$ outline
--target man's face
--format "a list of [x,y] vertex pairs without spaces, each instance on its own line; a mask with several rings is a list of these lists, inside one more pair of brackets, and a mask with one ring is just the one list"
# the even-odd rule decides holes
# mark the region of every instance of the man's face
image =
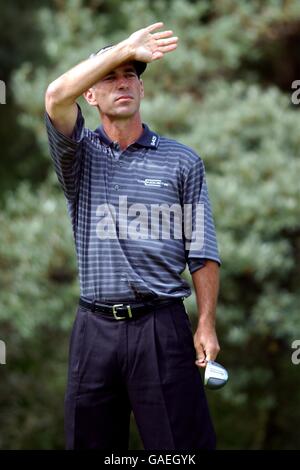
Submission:
[[113,70],[94,85],[93,89],[94,99],[100,109],[101,113],[115,119],[117,118],[124,119],[131,117],[139,110],[140,102],[144,95],[143,85],[142,81],[138,78],[134,65],[129,62],[118,67]]

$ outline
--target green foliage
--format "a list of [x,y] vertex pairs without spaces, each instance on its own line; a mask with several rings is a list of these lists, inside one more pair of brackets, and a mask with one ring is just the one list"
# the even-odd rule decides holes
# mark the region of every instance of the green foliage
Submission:
[[[146,94],[142,107],[143,120],[160,133],[173,137],[194,148],[204,160],[222,260],[220,295],[218,309],[218,332],[222,350],[218,360],[229,368],[230,381],[222,391],[208,393],[220,448],[253,449],[300,448],[299,436],[294,431],[300,416],[297,390],[300,382],[296,366],[291,363],[291,342],[299,337],[300,228],[299,149],[300,110],[290,103],[291,81],[299,79],[300,59],[292,46],[299,38],[300,4],[295,0],[284,2],[277,0],[242,2],[234,0],[214,1],[86,0],[67,0],[41,4],[31,12],[35,28],[24,43],[26,54],[20,56],[17,63],[6,62],[15,107],[0,116],[1,128],[8,132],[11,120],[26,138],[25,149],[16,157],[20,143],[10,135],[3,142],[4,173],[1,177],[3,208],[0,218],[0,338],[7,342],[7,366],[0,366],[2,378],[0,406],[2,421],[0,448],[63,448],[63,396],[65,381],[68,339],[79,293],[74,245],[64,197],[58,186],[49,154],[43,120],[43,96],[47,86],[55,78],[105,44],[117,42],[133,31],[160,19],[180,37],[180,44],[176,52],[148,66],[144,79]],[[95,128],[99,123],[99,116],[80,98],[87,127]],[[186,303],[195,327],[195,299],[192,295]],[[17,173],[7,165],[11,154],[19,166]],[[135,430],[131,438],[133,449],[141,445]],[[10,17],[12,6],[7,7],[4,17]],[[20,39],[18,35],[11,40],[15,46]],[[21,173],[25,182],[19,183]]]
[[16,192],[7,193],[5,209],[0,215],[1,230],[0,237],[0,337],[6,342],[7,356],[7,364],[1,367],[1,422],[0,447],[4,449],[63,447],[63,395],[65,386],[68,339],[76,307],[74,300],[78,293],[75,262],[72,244],[72,234],[66,219],[66,211],[64,197],[57,193],[49,182],[45,182],[44,187],[37,191],[33,191],[28,184],[21,184]]
[[16,192],[8,193],[4,212],[0,215],[0,219],[2,228],[0,238],[1,289],[0,300],[0,319],[7,321],[17,329],[20,336],[26,338],[35,335],[35,329],[43,325],[54,325],[65,330],[69,325],[70,317],[61,315],[65,310],[69,311],[74,302],[73,300],[78,291],[76,262],[72,242],[71,228],[66,219],[66,211],[64,198],[56,195],[50,185],[46,181],[44,187],[35,192],[30,189],[26,183],[21,184]]

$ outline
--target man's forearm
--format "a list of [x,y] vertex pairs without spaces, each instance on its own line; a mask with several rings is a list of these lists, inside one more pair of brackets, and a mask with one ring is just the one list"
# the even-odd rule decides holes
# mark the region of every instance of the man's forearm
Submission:
[[216,310],[219,287],[219,265],[215,262],[207,259],[204,267],[199,269],[192,274],[192,277],[196,294],[199,318],[197,328],[194,337],[194,343],[197,355],[196,361],[196,365],[200,367],[205,367],[208,360],[215,360],[220,350],[215,327],[216,319]]
[[133,57],[133,51],[127,41],[125,40],[108,50],[102,54],[96,55],[89,59],[83,61],[59,77],[48,86],[48,93],[54,95],[56,100],[59,102],[70,103],[74,102],[80,96],[89,88],[102,78],[114,68],[119,66],[122,62],[131,60]]
[[196,295],[199,319],[198,317],[198,324],[209,327],[215,327],[216,310],[219,288],[219,265],[215,262],[207,259],[204,267],[199,269],[192,274],[193,283]]

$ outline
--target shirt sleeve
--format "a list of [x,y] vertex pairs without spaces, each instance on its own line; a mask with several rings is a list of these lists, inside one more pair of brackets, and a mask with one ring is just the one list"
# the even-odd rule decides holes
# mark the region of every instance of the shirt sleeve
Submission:
[[77,104],[78,110],[76,123],[71,137],[66,136],[56,129],[47,112],[45,112],[45,121],[50,151],[51,156],[53,160],[56,173],[60,184],[64,192],[65,196],[68,200],[74,200],[78,192],[83,154],[84,122],[80,106]]
[[199,161],[193,164],[184,180],[183,189],[183,193],[184,235],[186,260],[191,274],[198,269],[204,267],[206,259],[215,260],[221,267],[221,262],[219,254],[214,223],[205,176],[205,169],[203,161],[199,157]]

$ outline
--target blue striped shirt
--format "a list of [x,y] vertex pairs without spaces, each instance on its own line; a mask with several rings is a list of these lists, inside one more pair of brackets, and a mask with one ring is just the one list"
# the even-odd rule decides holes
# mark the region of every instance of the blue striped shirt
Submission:
[[[204,266],[205,259],[211,259],[220,264],[216,235],[207,188],[203,161],[192,149],[174,140],[155,134],[143,123],[143,133],[137,141],[122,151],[105,133],[101,126],[94,131],[84,127],[84,118],[78,104],[77,120],[72,136],[68,138],[56,129],[47,113],[45,117],[50,150],[57,176],[65,195],[72,226],[76,250],[80,285],[80,294],[84,299],[112,302],[138,301],[159,298],[187,297],[192,293],[189,284],[181,275],[188,263],[190,274]],[[181,229],[181,236],[175,234],[175,219]],[[195,210],[188,212],[187,207],[196,207],[200,208],[197,220]],[[188,242],[198,236],[200,243]],[[167,208],[163,215],[158,212],[161,207]],[[186,219],[189,223],[187,231],[183,224]],[[169,210],[169,222],[166,216]]]

